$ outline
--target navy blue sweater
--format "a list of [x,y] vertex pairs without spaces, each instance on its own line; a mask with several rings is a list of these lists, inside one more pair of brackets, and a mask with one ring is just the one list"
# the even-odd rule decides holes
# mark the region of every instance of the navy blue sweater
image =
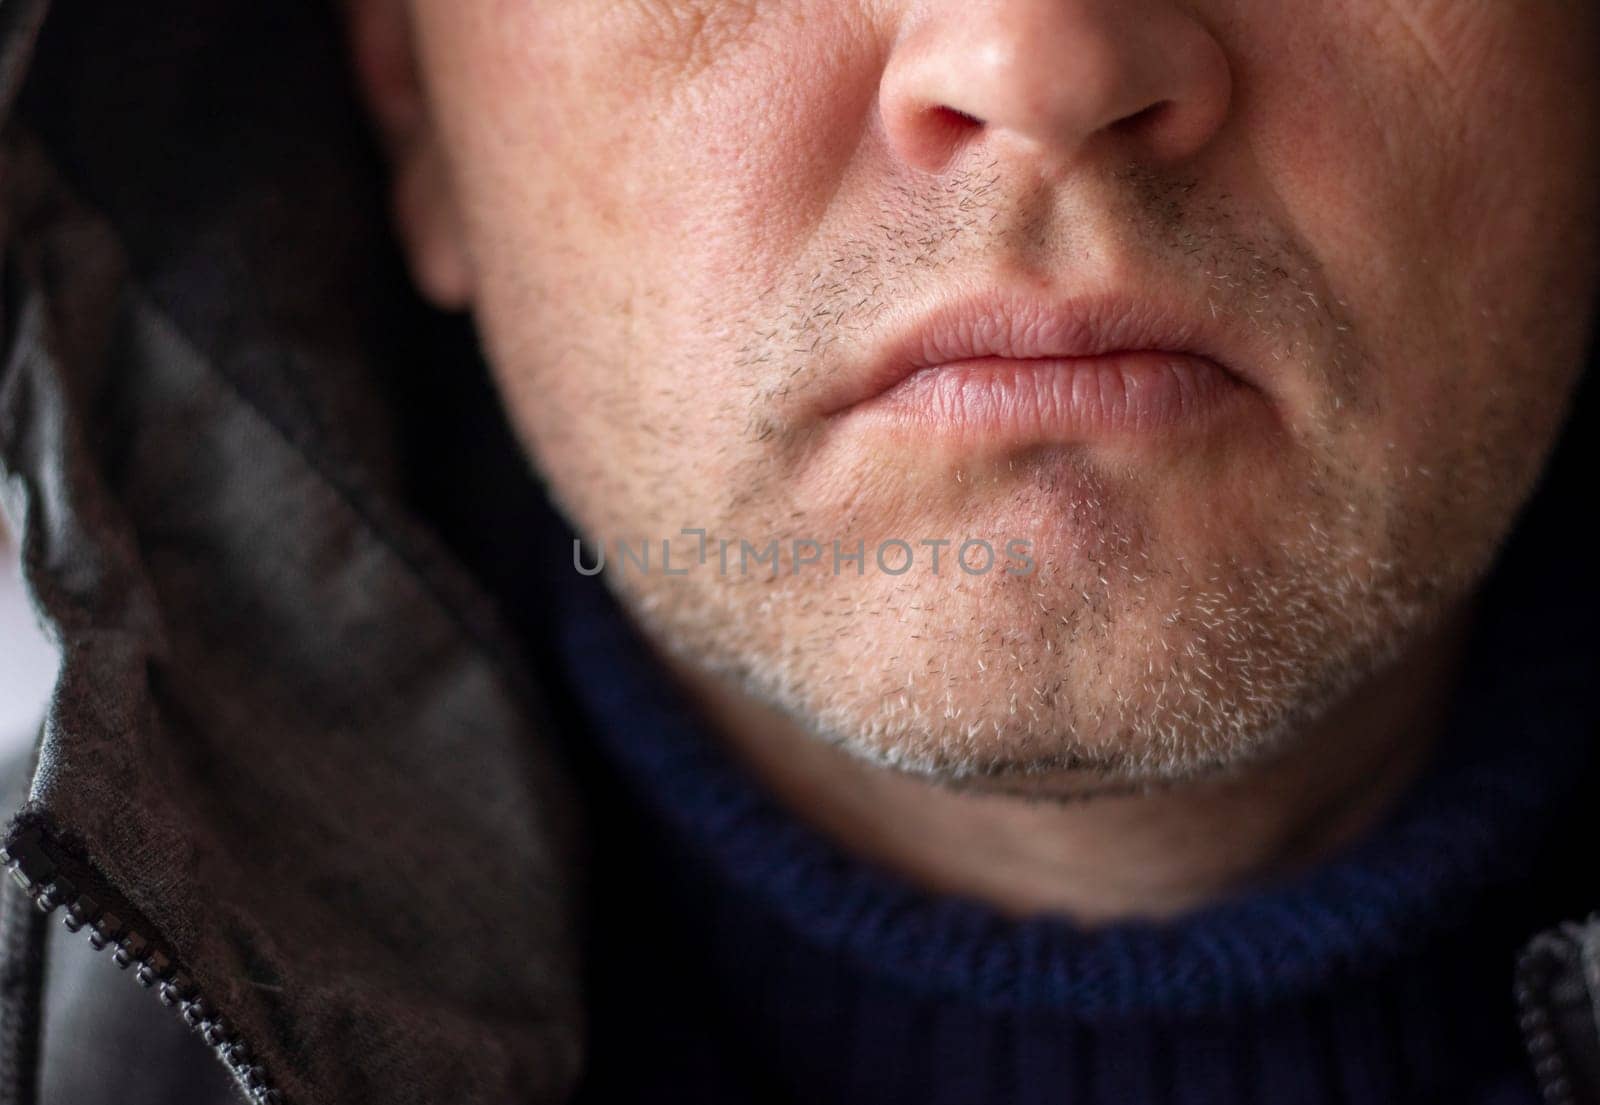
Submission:
[[1592,659],[1570,653],[1571,592],[1544,572],[1513,566],[1485,600],[1439,756],[1373,832],[1316,869],[1167,923],[1125,923],[1088,931],[1056,917],[1011,921],[979,904],[925,893],[845,853],[780,808],[718,745],[650,656],[598,580],[572,580],[559,621],[560,648],[596,753],[586,769],[594,822],[589,960],[591,1058],[582,1100],[595,1102],[1096,1103],[1528,1105],[1538,1099],[1517,1031],[1510,981],[1516,948],[1535,930],[1595,902],[1561,850],[1566,818],[1592,805]]

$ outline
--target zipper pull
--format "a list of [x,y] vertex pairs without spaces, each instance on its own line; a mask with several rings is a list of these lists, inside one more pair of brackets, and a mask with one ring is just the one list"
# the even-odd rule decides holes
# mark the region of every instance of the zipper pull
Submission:
[[1520,1025],[1546,1105],[1600,1105],[1600,913],[1582,922],[1567,922],[1537,934],[1520,953],[1516,972],[1515,995],[1520,1012]]

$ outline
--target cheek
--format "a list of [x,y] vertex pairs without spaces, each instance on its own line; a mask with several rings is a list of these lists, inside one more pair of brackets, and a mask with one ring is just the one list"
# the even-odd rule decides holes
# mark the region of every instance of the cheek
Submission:
[[[475,74],[462,83],[452,138],[471,204],[481,209],[479,247],[494,252],[493,236],[511,227],[540,252],[517,259],[523,267],[543,256],[559,258],[563,276],[674,303],[699,302],[712,309],[779,273],[821,217],[860,136],[873,83],[861,60],[869,39],[833,5],[800,24],[796,5],[775,4],[763,15],[748,14],[719,31],[731,16],[688,12],[711,4],[628,3],[539,5],[486,40],[466,43]],[[584,11],[606,7],[603,19]]]
[[474,312],[492,365],[524,444],[575,522],[591,533],[674,532],[678,526],[713,524],[721,509],[770,467],[749,443],[750,364],[741,362],[760,300],[804,251],[850,163],[871,102],[874,39],[830,4],[797,27],[800,4],[755,5],[735,36],[687,16],[694,3],[572,2],[505,5],[496,19],[459,19],[440,4],[426,59],[463,206],[478,285]]
[[594,411],[627,412],[591,429],[621,439],[640,421],[665,427],[739,396],[739,352],[755,302],[789,272],[815,233],[861,140],[874,90],[876,39],[839,4],[800,13],[800,5],[751,6],[640,2],[503,5],[497,19],[440,24],[428,68],[445,75],[437,92],[479,276],[477,313],[494,361],[530,399],[516,404],[521,418],[550,424],[527,427],[540,454],[550,434],[585,432]]
[[[1600,99],[1594,64],[1597,17],[1568,5],[1502,0],[1349,0],[1319,7],[1273,42],[1257,36],[1241,49],[1239,119],[1263,193],[1272,195],[1286,221],[1323,265],[1369,363],[1366,383],[1375,392],[1374,423],[1347,428],[1367,440],[1349,444],[1365,467],[1416,465],[1504,435],[1507,418],[1521,422],[1532,448],[1550,436],[1552,419],[1580,366],[1594,296],[1600,192],[1595,189]],[[1265,7],[1251,3],[1254,27],[1281,25]]]

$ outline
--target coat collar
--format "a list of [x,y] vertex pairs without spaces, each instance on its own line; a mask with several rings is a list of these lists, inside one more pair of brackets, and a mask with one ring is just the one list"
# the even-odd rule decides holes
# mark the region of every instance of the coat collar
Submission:
[[[0,337],[0,497],[22,544],[26,580],[63,657],[28,801],[7,834],[9,858],[37,897],[122,957],[216,1047],[242,1086],[260,1098],[292,1102],[560,1101],[579,1068],[572,801],[542,697],[488,601],[406,506],[390,385],[409,370],[406,320],[418,317],[382,226],[379,176],[345,87],[337,30],[324,6],[164,2],[59,4],[45,29],[3,140],[5,291]],[[0,46],[0,81],[18,71],[31,25],[7,2],[12,37]]]

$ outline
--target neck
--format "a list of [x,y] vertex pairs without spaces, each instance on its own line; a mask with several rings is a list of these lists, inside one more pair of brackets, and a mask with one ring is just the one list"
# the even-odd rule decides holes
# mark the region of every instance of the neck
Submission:
[[1273,754],[1215,775],[1180,783],[1102,790],[1084,778],[1029,779],[1027,793],[980,786],[957,788],[862,761],[816,738],[770,708],[687,666],[673,668],[731,751],[796,815],[856,853],[928,889],[983,901],[1015,917],[1049,912],[1092,925],[1126,918],[1174,916],[1315,863],[1373,826],[1423,766],[1444,718],[1470,613],[1464,608],[1316,721],[1280,742]]

